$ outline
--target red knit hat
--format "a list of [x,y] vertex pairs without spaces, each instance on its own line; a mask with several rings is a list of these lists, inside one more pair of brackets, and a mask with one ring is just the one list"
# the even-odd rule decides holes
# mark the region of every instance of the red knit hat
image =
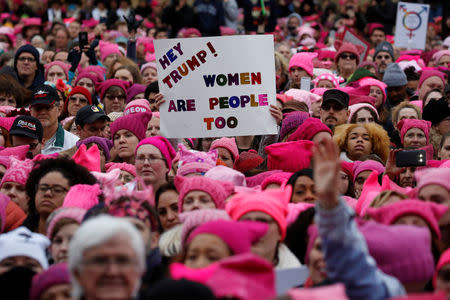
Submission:
[[253,169],[257,167],[261,164],[262,164],[264,160],[261,156],[256,153],[256,151],[251,149],[251,150],[243,152],[241,152],[237,161],[235,161],[234,165],[234,169],[240,172],[244,173]]
[[147,125],[150,120],[152,115],[151,112],[146,112],[144,113],[138,113],[127,115],[122,116],[115,120],[110,126],[111,133],[111,137],[114,137],[115,133],[120,130],[124,129],[128,130],[134,134],[140,141],[144,139],[146,134]]
[[349,181],[353,182],[353,163],[344,161],[341,161],[341,170],[349,176]]
[[309,118],[301,124],[293,134],[291,134],[287,140],[288,142],[292,141],[305,140],[312,140],[312,139],[317,133],[322,132],[328,132],[332,135],[333,135],[332,131],[324,124],[318,119],[316,118]]
[[91,93],[85,88],[81,86],[75,86],[71,91],[66,99],[65,103],[64,104],[64,109],[67,110],[68,103],[71,96],[77,94],[81,94],[87,98],[89,105],[92,105],[92,100]]
[[100,99],[103,100],[107,90],[112,86],[116,86],[121,87],[124,92],[126,98],[127,96],[127,90],[130,86],[130,83],[126,81],[117,79],[109,79],[99,84],[97,91],[100,92]]
[[309,167],[312,156],[312,151],[314,143],[310,141],[300,140],[302,141],[297,141],[277,143],[264,147],[267,154],[267,164],[268,170],[282,170],[286,172],[295,172],[305,168]]
[[218,209],[223,209],[225,206],[225,201],[228,196],[234,191],[234,186],[230,182],[226,182],[214,180],[206,177],[198,176],[188,177],[176,176],[174,182],[176,187],[179,193],[178,204],[178,209],[180,214],[183,210],[184,197],[190,192],[193,191],[202,191],[210,195]]
[[359,63],[360,59],[360,55],[363,53],[364,49],[362,46],[353,44],[348,42],[344,42],[340,40],[336,40],[334,44],[334,48],[335,47],[337,51],[334,59],[337,64],[341,54],[346,53],[350,53],[355,54],[357,58],[356,57],[357,66]]

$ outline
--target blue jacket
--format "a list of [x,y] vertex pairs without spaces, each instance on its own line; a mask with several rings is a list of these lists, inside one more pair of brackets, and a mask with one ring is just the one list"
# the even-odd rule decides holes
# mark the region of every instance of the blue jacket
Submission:
[[347,294],[350,299],[379,300],[388,299],[392,297],[398,297],[406,294],[404,289],[400,282],[395,278],[387,275],[377,268],[375,260],[369,254],[367,245],[364,238],[357,228],[354,218],[355,214],[353,210],[341,199],[339,205],[335,208],[331,210],[322,209],[318,203],[316,206],[316,221],[321,239],[326,263],[328,280],[332,283],[342,283],[345,285]]

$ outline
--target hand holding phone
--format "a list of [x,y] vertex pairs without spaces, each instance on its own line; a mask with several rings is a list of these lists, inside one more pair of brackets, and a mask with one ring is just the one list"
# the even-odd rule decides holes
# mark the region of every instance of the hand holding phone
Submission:
[[426,151],[424,150],[404,150],[396,153],[396,166],[399,167],[411,167],[426,166]]
[[88,40],[88,33],[86,32],[79,32],[79,43],[80,51],[82,51],[83,50],[85,46],[89,45]]

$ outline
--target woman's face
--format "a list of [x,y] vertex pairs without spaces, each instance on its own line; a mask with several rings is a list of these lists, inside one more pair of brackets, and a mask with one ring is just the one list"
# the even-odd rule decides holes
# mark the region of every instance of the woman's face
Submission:
[[161,192],[159,199],[157,208],[157,212],[160,220],[161,225],[164,231],[168,230],[176,225],[180,224],[180,221],[178,217],[178,193],[173,190],[168,190],[162,193]]
[[166,177],[169,170],[167,166],[166,162],[159,149],[152,145],[145,144],[141,146],[137,151],[136,155],[135,164],[137,175],[148,185],[157,185],[166,182]]
[[214,201],[211,196],[207,193],[203,191],[192,191],[185,195],[185,196],[183,200],[183,204],[182,211],[185,212],[202,209],[209,208],[213,209],[217,207]]
[[427,222],[421,217],[417,215],[404,215],[400,217],[394,222],[394,224],[403,225],[410,225],[427,228],[428,229],[429,228]]
[[7,195],[11,200],[21,207],[24,212],[28,214],[28,204],[29,198],[26,192],[26,190],[25,185],[15,182],[5,182],[0,190],[3,194]]
[[427,142],[427,139],[425,134],[421,129],[417,128],[411,128],[406,132],[404,137],[403,148],[408,149],[415,149],[426,146]]
[[357,62],[356,64],[357,59],[356,55],[352,53],[345,52],[341,54],[339,59],[338,62],[338,66],[340,71],[353,72],[355,71],[357,67]]
[[218,156],[221,161],[226,164],[227,167],[232,168],[233,168],[234,163],[233,161],[232,154],[226,149],[222,147],[218,147],[216,148],[218,151]]
[[59,66],[55,65],[49,68],[47,75],[47,81],[54,83],[56,83],[58,79],[67,80],[64,70]]
[[323,253],[322,248],[322,242],[319,236],[315,241],[310,253],[309,254],[309,264],[308,266],[310,277],[314,284],[318,284],[324,281],[327,277],[326,264]]
[[330,89],[335,88],[333,83],[331,81],[327,80],[320,80],[317,85],[317,88],[326,88]]
[[149,122],[147,126],[146,137],[157,136],[161,135],[160,134],[160,118],[152,118]]
[[340,170],[339,177],[339,193],[342,195],[346,195],[347,192],[350,184],[350,180],[348,175],[345,172],[341,171]]
[[374,123],[375,121],[375,120],[370,111],[367,109],[365,109],[363,108],[356,112],[356,116],[355,123],[357,124]]
[[293,188],[291,200],[292,203],[297,203],[301,202],[314,203],[317,199],[314,187],[314,182],[310,177],[306,176],[301,176],[299,177],[298,177]]
[[122,183],[124,185],[134,180],[135,178],[132,174],[126,171],[122,170],[121,169],[119,179]]
[[197,269],[206,267],[213,263],[218,261],[224,258],[231,256],[232,254],[227,244],[221,239],[218,236],[210,234],[199,234],[192,239],[187,248],[184,264],[188,267]]
[[68,104],[67,109],[70,117],[71,116],[76,116],[77,112],[83,107],[89,104],[87,97],[82,94],[74,94],[68,98]]
[[371,173],[373,171],[362,171],[364,172],[360,172],[357,176],[354,183],[355,197],[357,199],[359,199],[360,196],[365,182]]
[[375,106],[378,110],[380,108],[383,102],[384,95],[382,91],[379,87],[375,86],[371,86],[369,96],[373,97],[376,99],[375,102]]
[[77,86],[80,86],[85,88],[92,94],[90,95],[94,94],[95,90],[95,86],[93,81],[91,79],[87,78],[82,78],[77,82]]
[[450,132],[450,116],[447,116],[446,118],[437,124],[436,129],[440,134],[444,135],[449,132]]
[[133,77],[130,71],[126,69],[120,69],[115,72],[114,78],[126,81],[133,83],[134,83]]
[[142,74],[144,85],[147,85],[153,82],[157,81],[157,70],[153,68],[149,67],[145,69]]
[[125,106],[125,102],[126,98],[125,94],[122,89],[119,93],[114,93],[114,94],[108,91],[105,94],[103,101],[105,108],[105,113],[108,114],[112,112],[123,112]]
[[41,215],[48,215],[61,206],[67,193],[70,188],[69,181],[60,172],[56,171],[52,171],[43,176],[39,181],[36,192],[35,200],[35,204],[37,212]]
[[289,61],[291,57],[291,53],[290,48],[285,45],[281,45],[279,46],[277,51],[281,54]]
[[72,300],[71,293],[71,285],[69,284],[59,284],[57,285],[52,285],[41,294],[40,300],[49,300],[53,299],[58,300]]
[[137,146],[140,140],[131,132],[125,129],[121,129],[115,133],[113,138],[114,142],[114,147],[118,154],[121,159],[126,160],[132,161],[134,157],[134,153]]
[[347,138],[347,154],[351,160],[357,160],[362,157],[371,154],[372,150],[372,144],[371,139],[367,130],[363,127],[356,127],[350,131]]
[[68,252],[69,247],[69,243],[77,229],[79,228],[79,224],[75,223],[73,223],[62,226],[59,231],[54,234],[50,248],[50,253],[55,262],[58,263],[67,262],[69,253]]
[[448,137],[444,142],[442,147],[439,150],[438,155],[441,160],[450,159],[450,137]]
[[0,96],[0,106],[11,106],[16,107],[16,100],[13,95],[8,95],[4,93],[1,93]]

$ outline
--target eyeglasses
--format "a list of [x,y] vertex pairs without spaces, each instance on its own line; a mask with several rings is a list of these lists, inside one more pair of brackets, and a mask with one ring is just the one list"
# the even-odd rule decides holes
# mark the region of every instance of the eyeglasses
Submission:
[[52,194],[56,196],[62,195],[68,191],[69,190],[59,185],[56,185],[50,186],[46,184],[40,184],[37,186],[37,190],[42,193],[46,193],[49,190],[51,190]]
[[342,54],[340,57],[340,58],[345,59],[355,60],[357,57],[355,54]]
[[79,101],[81,103],[87,103],[88,101],[88,100],[84,98],[70,97],[69,96],[69,101],[75,102]]
[[390,59],[392,57],[388,55],[383,55],[385,56],[381,55],[377,55],[376,58],[377,59],[383,59],[384,58],[386,60]]
[[122,269],[129,269],[133,268],[137,266],[137,260],[130,257],[124,255],[120,255],[120,256],[113,257],[99,256],[88,259],[83,262],[85,266],[97,271],[106,270],[108,266],[113,264]]
[[123,95],[114,96],[110,95],[106,95],[105,98],[107,98],[111,100],[115,100],[116,99],[120,101],[124,101],[125,100],[125,96]]
[[36,61],[34,57],[19,57],[18,60],[19,62],[23,62],[27,61],[30,62],[34,62]]
[[136,157],[136,163],[142,164],[146,162],[144,161],[147,161],[147,159],[150,164],[157,162],[159,160],[163,160],[165,159],[161,157],[151,156],[147,156],[141,155]]
[[344,107],[342,107],[342,106],[338,104],[334,104],[326,103],[321,106],[321,109],[325,111],[329,111],[331,108],[335,111],[340,111],[344,109]]

